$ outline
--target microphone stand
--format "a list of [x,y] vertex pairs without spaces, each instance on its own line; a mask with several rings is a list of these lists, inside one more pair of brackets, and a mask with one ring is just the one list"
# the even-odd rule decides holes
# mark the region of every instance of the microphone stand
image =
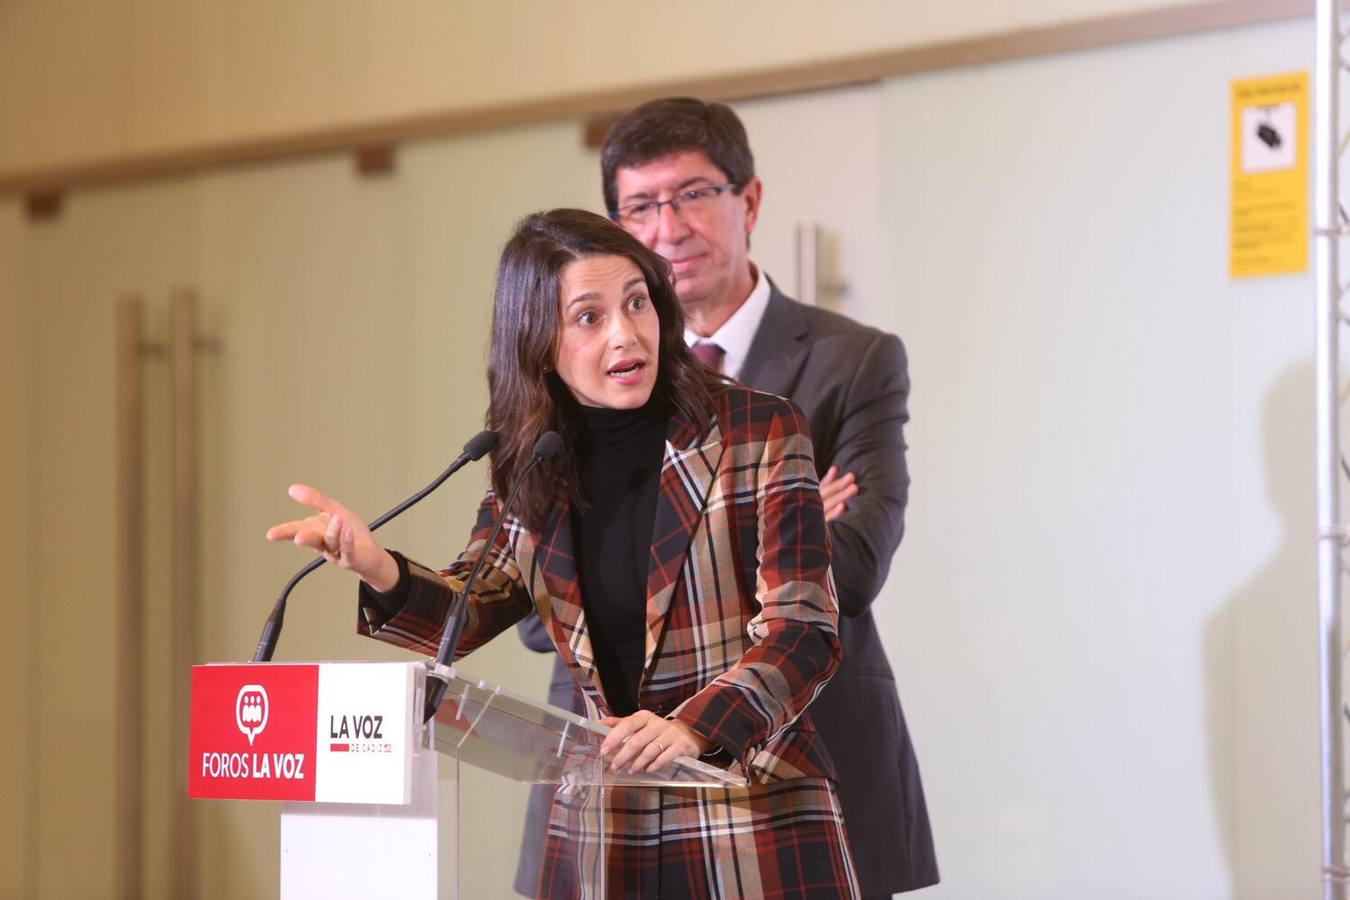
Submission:
[[491,552],[509,511],[519,492],[534,469],[541,463],[553,457],[561,446],[561,438],[556,432],[548,431],[536,441],[532,458],[519,477],[462,588],[452,599],[445,623],[437,655],[428,673],[424,714],[424,723],[433,718],[443,699],[454,671],[450,667],[467,619],[466,611],[468,594]]

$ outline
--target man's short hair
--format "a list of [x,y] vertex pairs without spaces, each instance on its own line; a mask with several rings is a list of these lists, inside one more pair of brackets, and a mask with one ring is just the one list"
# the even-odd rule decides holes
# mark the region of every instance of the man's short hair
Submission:
[[701,150],[740,191],[754,176],[754,162],[745,129],[738,117],[728,106],[720,103],[706,103],[695,98],[675,97],[653,100],[631,109],[616,121],[607,134],[601,149],[601,162],[604,197],[607,209],[613,214],[617,207],[616,173],[618,169],[638,167],[656,159],[684,150]]

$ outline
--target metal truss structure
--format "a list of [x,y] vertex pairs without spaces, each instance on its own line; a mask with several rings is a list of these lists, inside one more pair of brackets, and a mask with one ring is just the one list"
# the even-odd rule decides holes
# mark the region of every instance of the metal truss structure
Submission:
[[1313,93],[1316,319],[1316,460],[1319,663],[1321,690],[1322,883],[1324,900],[1345,900],[1350,873],[1345,860],[1346,829],[1345,742],[1347,711],[1344,707],[1342,677],[1344,654],[1341,627],[1341,591],[1343,575],[1343,549],[1350,532],[1339,516],[1341,478],[1350,475],[1339,447],[1341,400],[1340,391],[1339,330],[1350,321],[1342,311],[1339,256],[1342,239],[1350,234],[1350,219],[1339,195],[1339,165],[1350,138],[1341,139],[1339,120],[1339,87],[1348,67],[1343,54],[1348,35],[1343,31],[1340,0],[1316,0],[1316,65]]

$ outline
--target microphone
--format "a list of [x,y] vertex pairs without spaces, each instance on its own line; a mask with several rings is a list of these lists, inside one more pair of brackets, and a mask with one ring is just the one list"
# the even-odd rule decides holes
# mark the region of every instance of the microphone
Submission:
[[[469,462],[478,460],[495,448],[498,442],[498,435],[495,431],[484,430],[472,437],[464,446],[461,453],[446,470],[424,488],[375,520],[368,526],[370,531],[374,531],[423,499],[453,474]],[[271,661],[282,627],[288,597],[298,582],[324,564],[326,560],[319,556],[297,572],[285,586],[265,624],[252,661],[256,663]]]
[[487,559],[519,491],[533,470],[540,464],[553,458],[562,447],[562,439],[556,431],[546,431],[535,443],[530,461],[522,472],[510,494],[485,544],[459,594],[451,600],[435,662],[429,674],[423,722],[429,721],[436,713],[448,687],[448,679],[443,673],[453,659],[467,618],[465,610],[470,589]]

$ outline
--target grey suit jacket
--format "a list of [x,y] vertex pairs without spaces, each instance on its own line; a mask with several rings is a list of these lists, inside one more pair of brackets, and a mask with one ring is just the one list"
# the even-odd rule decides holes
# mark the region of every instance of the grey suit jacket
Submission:
[[870,607],[884,584],[903,534],[909,484],[903,427],[908,420],[909,375],[904,347],[898,338],[824,309],[799,304],[774,289],[739,377],[745,384],[790,398],[807,415],[819,475],[832,466],[855,475],[861,491],[830,525],[833,571],[841,607],[840,634],[845,654],[840,669],[808,710],[838,770],[845,824],[864,896],[915,890],[938,882],[938,872],[918,764],[890,667]]
[[[841,610],[840,635],[844,651],[842,666],[808,711],[838,769],[845,824],[862,892],[867,897],[911,890],[937,883],[938,873],[919,769],[889,664],[871,613],[871,605],[883,585],[902,535],[909,483],[904,440],[909,384],[906,354],[900,339],[826,310],[797,303],[772,286],[771,297],[739,378],[746,385],[790,398],[807,415],[819,475],[832,466],[855,475],[862,490],[831,524],[832,564]],[[546,820],[548,795],[541,791],[532,804],[517,882],[517,889],[528,894],[538,868],[530,844]],[[574,707],[575,686],[566,671],[555,667],[549,702],[567,708]],[[553,648],[535,618],[520,625],[522,638],[532,649],[550,652]]]

